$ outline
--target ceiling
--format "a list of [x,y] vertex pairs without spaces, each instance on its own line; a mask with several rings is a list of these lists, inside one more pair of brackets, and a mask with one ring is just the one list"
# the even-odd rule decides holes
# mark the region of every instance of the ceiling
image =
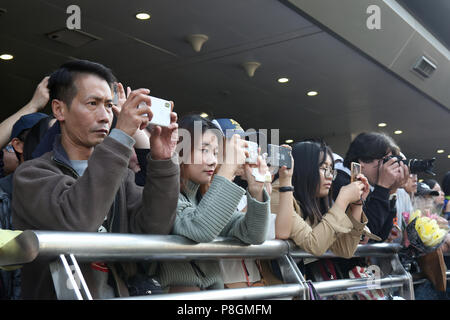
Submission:
[[[0,16],[0,52],[15,55],[13,60],[0,62],[0,92],[2,99],[0,120],[6,118],[29,100],[38,81],[69,59],[76,58],[93,60],[109,66],[121,82],[133,88],[148,87],[152,95],[174,101],[179,115],[194,111],[210,113],[215,117],[235,118],[245,129],[279,129],[280,141],[290,138],[296,140],[309,137],[324,138],[336,152],[344,154],[352,137],[363,131],[379,131],[377,124],[385,121],[388,125],[383,131],[393,136],[408,157],[421,158],[437,157],[438,181],[450,167],[450,106],[443,106],[368,57],[319,27],[306,17],[277,0],[248,0],[232,1],[207,0],[162,0],[156,1],[140,0],[118,1],[16,0],[0,1],[0,7],[8,11]],[[78,48],[49,39],[45,34],[65,28],[67,18],[66,7],[75,3],[81,8],[81,31],[101,38]],[[210,37],[198,54],[184,38],[193,33],[204,33]],[[255,61],[262,63],[252,78],[247,75],[241,65],[245,61]],[[142,10],[151,13],[151,19],[146,21],[137,20],[134,15]],[[312,98],[305,94],[312,89],[320,94]],[[291,80],[284,85],[277,82],[281,76]],[[394,135],[393,130],[402,129],[402,135]],[[445,153],[437,154],[436,149],[444,149]]]
[[397,0],[397,1],[419,20],[434,36],[440,40],[443,45],[450,49],[450,22],[449,18],[450,8],[450,2],[447,0],[435,0],[431,1],[415,0]]

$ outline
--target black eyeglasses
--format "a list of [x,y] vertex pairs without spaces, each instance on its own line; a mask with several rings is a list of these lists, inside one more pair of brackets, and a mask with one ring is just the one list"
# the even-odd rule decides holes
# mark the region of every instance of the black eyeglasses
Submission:
[[334,180],[336,178],[337,174],[337,170],[330,167],[321,167],[318,169],[322,170],[325,177],[330,177]]

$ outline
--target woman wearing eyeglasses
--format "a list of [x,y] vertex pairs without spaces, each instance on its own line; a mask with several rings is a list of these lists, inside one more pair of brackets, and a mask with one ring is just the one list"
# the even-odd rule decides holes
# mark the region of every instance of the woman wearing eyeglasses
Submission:
[[293,146],[292,153],[294,161],[294,170],[280,170],[280,178],[272,183],[273,191],[271,198],[271,206],[272,212],[277,213],[284,210],[293,204],[292,219],[283,225],[284,232],[280,232],[278,237],[283,239],[290,238],[302,249],[316,256],[321,256],[329,249],[338,256],[349,258],[353,256],[362,234],[367,232],[363,229],[367,223],[367,219],[362,211],[362,204],[369,192],[369,183],[362,173],[358,176],[358,180],[346,186],[342,187],[334,204],[332,200],[330,190],[332,182],[336,175],[331,149],[323,143],[307,141],[297,143]]

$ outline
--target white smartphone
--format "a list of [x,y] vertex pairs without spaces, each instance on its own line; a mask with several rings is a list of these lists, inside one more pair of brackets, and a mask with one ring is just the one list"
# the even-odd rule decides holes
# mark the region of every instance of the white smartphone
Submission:
[[[153,114],[153,116],[149,123],[149,126],[156,125],[162,126],[166,127],[170,125],[170,123],[171,103],[168,101],[163,99],[150,96],[151,101],[151,105],[150,107]],[[145,102],[142,102],[139,106],[139,107],[142,105],[146,106]]]
[[248,148],[247,149],[249,153],[249,155],[246,159],[246,163],[252,164],[256,164],[257,163],[258,153],[258,145],[256,142],[248,141],[247,140],[248,146]]

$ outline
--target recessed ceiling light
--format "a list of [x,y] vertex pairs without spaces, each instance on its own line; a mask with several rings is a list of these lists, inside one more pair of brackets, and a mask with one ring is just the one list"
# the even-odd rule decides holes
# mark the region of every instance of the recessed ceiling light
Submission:
[[285,139],[285,143],[289,144],[295,141],[291,139],[287,139],[286,141]]
[[289,79],[287,78],[279,78],[277,81],[280,83],[285,83],[289,82]]
[[420,183],[424,181],[423,179],[419,179],[418,182]]
[[450,154],[449,153],[448,158],[450,158]]
[[318,95],[318,92],[316,91],[311,91],[307,92],[307,95],[310,96],[314,96]]
[[379,127],[386,127],[387,125],[388,124],[381,122],[383,123],[379,123],[378,126]]
[[0,59],[5,60],[10,60],[14,58],[12,55],[8,54],[2,54],[1,56],[0,54]]
[[437,153],[442,154],[440,153],[444,153],[444,150],[443,149],[439,149],[438,151],[437,149]]
[[150,19],[150,14],[143,12],[139,13],[137,13],[136,16],[137,19],[142,20],[146,20]]
[[208,114],[206,113],[202,113],[201,112],[200,117],[205,118],[209,117],[208,116]]
[[403,133],[403,131],[401,130],[397,130],[393,132],[395,133],[394,134],[398,135]]

